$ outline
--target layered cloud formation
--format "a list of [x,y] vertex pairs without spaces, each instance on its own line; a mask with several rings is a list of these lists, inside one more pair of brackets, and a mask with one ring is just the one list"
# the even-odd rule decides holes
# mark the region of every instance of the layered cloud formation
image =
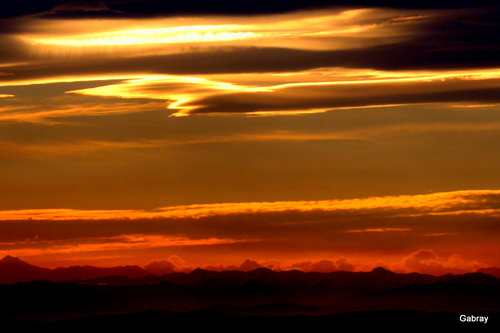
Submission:
[[14,20],[4,36],[3,85],[6,91],[16,92],[16,86],[39,83],[72,82],[99,80],[120,80],[112,85],[95,83],[100,87],[72,90],[78,93],[98,96],[129,97],[166,100],[174,115],[213,113],[321,112],[341,108],[433,103],[466,103],[489,105],[498,103],[498,26],[494,20],[496,9],[411,10],[375,8],[345,9],[336,9],[244,17],[238,16],[95,19],[47,18],[43,16]]
[[277,267],[300,267],[305,270],[361,269],[363,264],[383,261],[399,268],[438,272],[496,265],[499,174],[500,111],[499,9],[487,3],[460,1],[406,3],[395,1],[307,1],[257,1],[229,6],[228,2],[168,1],[145,0],[72,2],[53,1],[38,5],[31,2],[2,2],[0,18],[0,252],[47,262],[89,260],[101,263],[160,261],[175,254],[192,265],[231,265],[248,258]]
[[177,255],[199,265],[215,265],[223,262],[236,264],[250,256],[263,262],[281,262],[281,266],[321,271],[342,269],[355,270],[355,261],[360,268],[376,263],[390,265],[394,268],[438,272],[477,268],[500,264],[497,257],[499,238],[498,227],[500,191],[486,190],[439,193],[412,196],[382,197],[348,200],[244,203],[201,205],[162,208],[152,211],[23,210],[0,212],[1,249],[4,254],[13,253],[22,257],[45,258],[79,258],[106,257],[121,254],[125,260],[138,261],[153,257]]

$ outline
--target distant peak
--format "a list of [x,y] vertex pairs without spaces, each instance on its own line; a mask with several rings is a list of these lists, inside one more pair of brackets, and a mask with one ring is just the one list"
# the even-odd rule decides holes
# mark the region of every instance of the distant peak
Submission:
[[379,266],[379,267],[376,268],[371,271],[372,272],[370,273],[381,274],[393,273],[393,272],[384,268]]
[[239,266],[239,270],[248,271],[254,270],[260,268],[264,267],[254,261],[252,261],[248,259],[247,259]]
[[22,260],[16,257],[10,256],[11,255],[7,255],[0,261],[9,262],[22,262]]
[[16,257],[15,257],[8,255],[2,259],[1,258],[0,263],[4,263],[2,264],[6,265],[13,266],[11,265],[18,266],[32,266],[32,265]]
[[211,271],[205,269],[199,268],[197,268],[193,270],[189,273],[192,274],[197,274],[211,272]]
[[256,262],[248,259],[246,259],[243,264],[253,263],[257,263]]

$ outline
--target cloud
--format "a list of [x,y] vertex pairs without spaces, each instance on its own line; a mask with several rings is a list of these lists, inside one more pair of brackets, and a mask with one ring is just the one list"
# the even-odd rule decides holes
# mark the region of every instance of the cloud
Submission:
[[356,265],[350,262],[347,258],[343,257],[339,257],[335,262],[331,260],[325,259],[316,262],[308,261],[302,262],[298,262],[291,264],[289,268],[284,269],[296,269],[301,270],[307,272],[322,272],[326,273],[336,271],[353,271],[357,270]]
[[336,266],[332,261],[328,260],[322,260],[318,262],[312,264],[310,268],[312,271],[319,272],[331,272],[336,270]]
[[[250,2],[231,6],[199,4],[190,1],[163,6],[156,1],[111,1],[63,5],[59,0],[39,7],[20,1],[27,7],[0,13],[17,18],[0,19],[0,154],[2,170],[7,176],[2,186],[4,208],[69,208],[58,210],[13,210],[0,212],[0,241],[5,249],[53,251],[54,256],[82,253],[112,257],[122,250],[136,258],[164,258],[174,253],[161,253],[162,249],[179,248],[176,254],[190,260],[196,255],[193,249],[203,247],[200,264],[213,257],[232,263],[253,254],[263,262],[329,260],[338,268],[335,256],[406,256],[423,248],[447,255],[467,253],[497,263],[490,249],[498,249],[498,191],[473,189],[498,188],[496,148],[500,123],[497,114],[500,93],[498,9],[472,3],[476,8],[461,8],[465,3],[427,4],[386,2],[372,9],[373,1],[358,1],[359,6],[333,7],[295,12],[320,2]],[[432,188],[438,191],[471,190],[467,191],[384,197],[388,194],[427,193]],[[143,241],[134,241],[123,235],[144,235]],[[311,201],[320,198],[364,198],[360,199]],[[227,15],[197,15],[203,12]]]
[[486,264],[473,260],[468,260],[459,255],[454,254],[446,258],[439,257],[433,250],[427,249],[421,249],[404,258],[402,263],[407,271],[414,271],[426,274],[439,275],[443,275],[448,273],[457,274],[462,274],[475,271],[484,266]]
[[[499,33],[494,20],[496,9],[479,9],[436,11],[431,9],[411,10],[380,8],[334,8],[330,9],[248,17],[234,16],[195,16],[152,18],[91,20],[25,18],[17,20],[2,38],[10,44],[5,51],[15,48],[19,58],[7,60],[1,67],[3,73],[0,85],[13,87],[102,80],[104,84],[91,88],[65,90],[81,94],[123,98],[143,98],[168,101],[175,115],[206,114],[288,114],[323,112],[333,109],[432,103],[451,103],[498,104],[499,89],[497,56]],[[43,110],[23,113],[17,105],[6,110],[17,110],[3,115],[4,119],[54,117],[75,114],[97,114],[91,105],[82,102],[65,110]],[[285,77],[295,72],[294,81],[267,82],[262,73]],[[323,76],[302,74],[323,68]],[[84,8],[106,9],[105,3]],[[249,73],[255,73],[252,79],[243,84]],[[107,80],[122,80],[115,84],[104,83]],[[376,69],[380,72],[374,77],[372,71]],[[0,91],[3,95],[9,95],[9,91]],[[25,111],[29,111],[31,106],[25,105]],[[226,74],[225,78],[213,76]]]
[[437,255],[432,249],[420,249],[401,258],[395,258],[380,260],[373,260],[366,258],[352,258],[340,257],[335,260],[323,259],[315,262],[311,261],[297,262],[293,263],[289,266],[280,268],[286,270],[295,269],[307,272],[324,272],[326,273],[336,271],[369,271],[379,266],[400,273],[406,273],[417,272],[423,274],[428,274],[438,276],[448,274],[463,274],[477,271],[480,267],[488,267],[487,263],[479,261],[456,254],[443,257]]
[[378,232],[397,231],[411,231],[411,229],[409,228],[374,228],[370,229],[349,230],[345,232],[351,233],[370,232]]
[[[139,264],[154,256],[185,247],[193,247],[198,248],[195,252],[207,247],[216,246],[223,246],[235,242],[239,242],[243,240],[215,239],[190,239],[186,237],[173,237],[155,234],[128,234],[105,237],[86,238],[81,236],[69,239],[53,239],[44,235],[23,241],[7,242],[0,242],[0,256],[11,255],[18,257],[31,258],[35,261],[44,262],[53,260],[57,262],[61,261],[76,262],[81,265],[83,261],[90,260],[99,263],[120,260],[125,260],[125,264]],[[161,275],[181,271],[189,271],[193,269],[186,261],[178,256],[172,255],[165,260],[153,261],[146,265],[145,269],[152,274]]]
[[169,143],[157,141],[142,140],[140,141],[131,142],[99,141],[79,141],[72,143],[63,144],[59,142],[55,144],[54,143],[36,144],[29,145],[25,144],[17,144],[5,142],[0,150],[1,152],[24,157],[31,156],[37,159],[48,159],[56,157],[67,156],[71,155],[76,156],[82,156],[99,153],[103,153],[121,151],[131,151],[139,149],[162,147]]
[[[152,210],[89,210],[55,209],[8,210],[0,211],[0,220],[101,220],[123,220],[168,218],[179,219],[187,218],[194,219],[236,215],[299,212],[307,212],[312,214],[327,212],[343,215],[344,213],[355,217],[360,211],[364,214],[370,214],[374,217],[387,215],[396,217],[403,216],[413,217],[421,215],[446,215],[473,214],[494,216],[500,208],[500,190],[463,190],[465,191],[444,192],[416,195],[408,195],[337,200],[303,201],[262,202],[225,203],[217,204],[202,204],[182,206],[163,207]],[[366,229],[365,231],[406,231],[405,227],[401,229],[384,228],[380,229]],[[364,231],[363,229],[355,229],[350,232]]]
[[[431,252],[417,250],[426,248],[474,257],[483,262],[497,263],[496,253],[500,236],[496,221],[500,215],[499,190],[449,192],[409,196],[381,197],[347,200],[238,203],[199,205],[167,207],[149,211],[133,210],[100,211],[68,210],[25,210],[0,212],[0,233],[3,250],[34,254],[103,253],[136,251],[137,255],[155,254],[162,249],[175,249],[181,257],[190,257],[203,246],[203,254],[196,255],[205,262],[215,256],[224,261],[257,257],[267,260],[320,257],[327,258],[326,253],[352,258],[378,255],[382,258],[400,256],[411,251],[416,253],[405,260],[405,267],[415,269],[432,268],[437,263],[449,268]],[[351,262],[343,260],[313,264],[318,269],[331,269],[352,270]],[[39,235],[37,242],[26,243],[26,239]]]
[[175,265],[171,262],[167,260],[154,260],[144,266],[144,269],[149,272],[156,275],[160,276],[166,274],[174,273],[176,271],[175,269]]
[[[306,81],[295,83],[287,83],[271,86],[243,85],[197,77],[183,77],[169,76],[130,81],[113,85],[73,91],[75,93],[102,96],[165,99],[173,102],[168,107],[178,111],[173,116],[214,113],[219,114],[231,113],[248,114],[261,114],[311,112],[324,112],[332,109],[343,108],[377,107],[394,105],[436,103],[461,103],[468,102],[488,104],[500,102],[497,92],[500,86],[500,72],[496,70],[474,70],[443,72],[364,72],[358,72],[358,79],[351,73],[343,77],[343,73],[335,68],[324,68],[322,81]],[[309,75],[297,73],[297,80],[307,80]],[[238,81],[238,75],[224,77],[225,79]],[[327,76],[334,77],[336,81],[326,81]],[[255,76],[254,81],[259,81]]]
[[447,0],[439,1],[423,0],[418,3],[394,0],[338,0],[334,1],[328,0],[312,0],[307,2],[299,1],[269,1],[257,0],[250,2],[241,2],[236,4],[231,0],[203,1],[190,0],[182,1],[172,1],[167,4],[159,0],[96,1],[86,3],[73,1],[69,3],[63,0],[53,0],[35,5],[31,2],[26,0],[17,1],[7,0],[2,3],[2,17],[8,17],[39,13],[38,17],[46,17],[55,19],[68,18],[107,18],[112,17],[121,18],[140,17],[149,18],[180,15],[192,15],[196,16],[229,14],[236,15],[258,15],[263,13],[272,14],[337,6],[342,8],[363,7],[382,7],[408,9],[431,8],[442,8],[487,7],[492,4],[488,1],[479,1],[463,0],[457,1]]
[[494,24],[495,10],[474,9],[449,11],[376,9],[361,8],[342,10],[338,9],[292,13],[272,16],[232,17],[190,17],[154,19],[102,20],[30,20],[20,21],[17,33],[12,32],[18,48],[31,55],[32,61],[45,65],[33,67],[31,63],[8,65],[4,70],[11,74],[6,80],[32,80],[36,78],[122,74],[191,74],[269,72],[286,72],[325,67],[375,68],[387,70],[472,68],[496,67],[498,32]]
[[267,89],[270,91],[256,92],[242,92],[218,94],[176,103],[170,107],[181,109],[180,114],[201,113],[240,113],[291,112],[298,111],[321,112],[337,108],[349,108],[428,103],[474,102],[499,103],[498,94],[498,86],[500,81],[496,80],[479,82],[472,82],[468,80],[445,80],[441,78],[433,82],[416,82],[409,84],[403,80],[396,80],[392,82],[364,82],[356,84],[345,84],[341,82],[323,83],[311,83],[303,85],[293,85]]
[[404,264],[411,268],[415,268],[423,264],[427,266],[437,265],[440,260],[433,250],[420,250],[418,251],[413,253],[404,259]]
[[336,262],[336,266],[338,270],[343,271],[354,271],[355,269],[355,265],[351,263],[350,263],[348,259],[344,257],[339,257]]

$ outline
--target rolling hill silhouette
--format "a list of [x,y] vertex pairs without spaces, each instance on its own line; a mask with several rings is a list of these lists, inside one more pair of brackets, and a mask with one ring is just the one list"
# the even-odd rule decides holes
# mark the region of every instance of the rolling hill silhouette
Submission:
[[238,270],[220,272],[197,269],[189,273],[173,273],[160,276],[151,275],[136,266],[103,269],[87,266],[52,269],[40,268],[9,256],[0,261],[0,292],[2,299],[0,306],[0,323],[15,323],[19,325],[84,325],[92,321],[139,320],[166,318],[191,317],[194,322],[210,313],[213,318],[218,317],[242,323],[252,317],[257,322],[277,321],[284,325],[284,318],[290,318],[287,324],[302,317],[302,323],[326,320],[333,315],[344,320],[355,314],[376,321],[398,310],[400,318],[438,318],[454,321],[449,325],[461,324],[457,318],[460,313],[487,313],[491,316],[489,327],[500,321],[500,278],[478,272],[459,275],[435,276],[415,273],[407,274],[398,274],[380,267],[368,272],[350,272],[340,271],[328,273],[293,271],[275,271],[261,267],[247,272]]

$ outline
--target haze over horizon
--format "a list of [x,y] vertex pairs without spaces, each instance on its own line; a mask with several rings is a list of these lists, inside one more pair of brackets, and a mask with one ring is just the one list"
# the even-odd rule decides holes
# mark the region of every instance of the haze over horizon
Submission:
[[272,268],[371,270],[378,265],[395,271],[437,274],[473,272],[480,268],[500,267],[500,153],[500,38],[499,7],[488,1],[423,1],[411,4],[400,1],[254,1],[250,3],[140,0],[71,1],[53,0],[42,3],[8,0],[0,6],[0,258],[9,254],[45,268],[83,264],[100,266],[141,265],[156,261],[179,270],[194,267],[240,265],[246,258]]

